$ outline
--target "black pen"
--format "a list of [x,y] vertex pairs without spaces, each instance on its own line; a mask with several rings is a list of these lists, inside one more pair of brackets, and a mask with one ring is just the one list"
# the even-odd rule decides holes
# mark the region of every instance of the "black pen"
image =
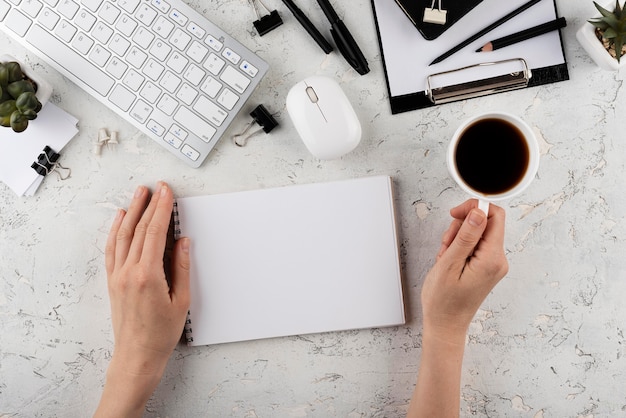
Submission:
[[333,49],[331,45],[317,29],[304,13],[298,8],[292,0],[283,0],[283,2],[289,9],[293,14],[297,20],[322,49],[328,55]]
[[516,16],[532,6],[536,4],[542,0],[531,0],[526,3],[500,19],[475,34],[461,43],[454,47],[435,59],[430,65],[438,63],[442,61],[460,50],[476,40],[492,30]]
[[549,32],[566,27],[566,21],[564,17],[557,18],[558,19],[544,23],[516,33],[490,41],[476,51],[477,52],[487,52],[499,49]]
[[317,0],[324,13],[331,24],[331,33],[336,44],[339,50],[348,62],[359,74],[363,75],[369,73],[369,68],[366,59],[349,31],[337,14],[328,0]]

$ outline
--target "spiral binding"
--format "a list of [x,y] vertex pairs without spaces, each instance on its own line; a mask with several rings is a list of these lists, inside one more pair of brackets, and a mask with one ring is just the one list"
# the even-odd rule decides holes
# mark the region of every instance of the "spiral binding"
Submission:
[[[173,206],[172,214],[174,229],[174,236],[175,240],[179,239],[181,235],[180,223],[179,218],[178,205],[176,201],[174,201]],[[193,338],[192,333],[193,333],[191,325],[192,323],[190,315],[190,311],[187,312],[187,317],[184,328],[185,338],[187,343],[189,344],[193,342]]]

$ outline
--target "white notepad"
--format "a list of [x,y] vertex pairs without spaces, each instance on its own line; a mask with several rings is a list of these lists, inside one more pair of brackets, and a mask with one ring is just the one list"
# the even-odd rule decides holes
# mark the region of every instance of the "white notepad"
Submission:
[[189,345],[203,345],[342,330],[402,325],[405,320],[391,178],[386,175],[351,180],[177,199],[178,235],[191,238],[191,302],[186,334]]

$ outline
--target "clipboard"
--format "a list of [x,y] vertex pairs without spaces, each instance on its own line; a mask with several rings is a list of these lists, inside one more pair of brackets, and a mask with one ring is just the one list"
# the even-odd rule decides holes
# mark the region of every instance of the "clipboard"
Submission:
[[[422,35],[425,39],[432,40],[438,37],[460,19],[468,13],[484,0],[438,0],[433,2],[432,0],[395,0],[400,7],[409,19]],[[445,13],[445,23],[431,23],[425,20],[425,14],[430,10],[443,10]]]
[[[496,0],[484,0],[436,39],[428,40],[416,33],[412,23],[395,1],[383,0],[372,0],[372,5],[392,114],[425,108],[445,103],[506,91],[568,80],[569,75],[560,31],[556,31],[488,53],[474,52],[485,43],[492,40],[556,18],[557,13],[555,0],[543,0],[440,63],[430,66],[431,62],[443,52],[458,44],[491,23],[523,4],[525,0],[514,0],[503,2]],[[523,70],[522,61],[529,71],[502,84],[512,66]],[[435,87],[429,86],[429,80],[444,78],[454,89],[449,89],[441,83]],[[446,100],[432,100],[435,89],[446,89]]]

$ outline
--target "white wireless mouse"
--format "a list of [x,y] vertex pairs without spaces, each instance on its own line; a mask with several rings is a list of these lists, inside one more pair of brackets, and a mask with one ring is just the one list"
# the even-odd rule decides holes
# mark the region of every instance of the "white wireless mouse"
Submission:
[[319,159],[328,160],[337,158],[353,150],[360,142],[362,131],[358,118],[349,100],[339,85],[334,79],[323,76],[311,76],[298,83],[290,89],[286,101],[288,113],[299,135],[309,151]]

